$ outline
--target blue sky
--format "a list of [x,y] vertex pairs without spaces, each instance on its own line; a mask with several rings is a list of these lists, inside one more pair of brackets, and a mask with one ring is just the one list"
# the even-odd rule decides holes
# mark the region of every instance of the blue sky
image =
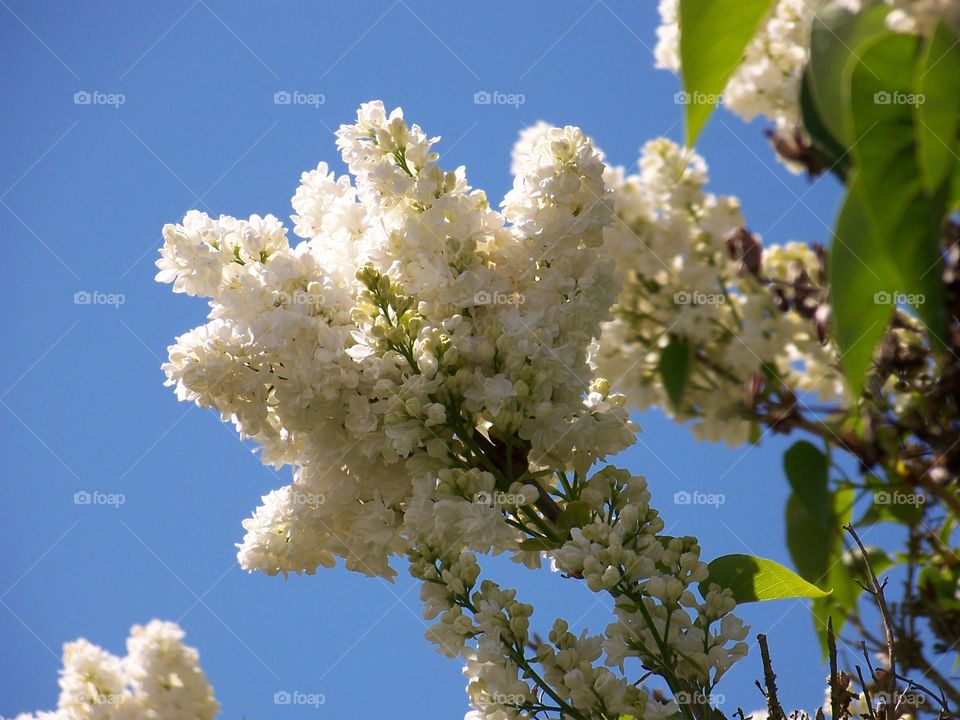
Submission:
[[[264,467],[213,414],[176,402],[159,368],[172,337],[204,321],[205,305],[152,282],[161,227],[195,206],[215,214],[288,216],[299,174],[324,159],[341,168],[331,131],[352,119],[358,103],[379,97],[437,136],[446,166],[466,165],[471,183],[499,199],[509,187],[509,152],[518,130],[539,120],[579,125],[596,138],[614,164],[632,165],[643,142],[660,135],[683,138],[676,77],[653,69],[651,50],[658,21],[653,1],[429,3],[406,0],[332,4],[193,1],[83,3],[0,0],[0,58],[8,71],[2,75],[0,206],[7,269],[1,288],[11,352],[0,355],[4,480],[0,494],[0,539],[5,549],[0,582],[0,715],[55,707],[60,645],[81,635],[120,653],[129,627],[156,617],[179,621],[198,650],[227,718],[458,717],[467,709],[459,663],[438,656],[423,639],[416,586],[402,573],[394,585],[337,570],[289,580],[248,575],[235,566],[234,545],[260,496],[289,479]],[[655,503],[678,534],[699,534],[707,557],[749,551],[788,563],[781,519],[787,488],[779,460],[787,441],[768,437],[761,448],[731,449],[695,444],[689,432],[653,412],[638,417],[645,434],[622,461],[651,480]],[[833,181],[790,176],[774,161],[761,129],[721,112],[713,118],[699,145],[711,166],[712,189],[741,196],[750,225],[770,242],[826,238],[839,193]],[[755,631],[770,631],[787,704],[808,706],[822,698],[821,668],[807,610],[799,601],[742,610]],[[491,568],[534,604],[543,627],[557,614],[598,631],[608,623],[609,606],[575,582],[492,564]],[[724,692],[733,709],[759,707],[759,662],[753,656],[734,670]],[[275,706],[274,692],[322,693],[326,702],[316,709]],[[724,493],[721,507],[673,505],[678,490]],[[479,91],[521,94],[519,106],[474,104]],[[77,492],[123,495],[120,506],[74,503]],[[274,104],[278,91],[318,96],[315,104]],[[76,304],[75,294],[86,292],[117,300],[112,304]]]

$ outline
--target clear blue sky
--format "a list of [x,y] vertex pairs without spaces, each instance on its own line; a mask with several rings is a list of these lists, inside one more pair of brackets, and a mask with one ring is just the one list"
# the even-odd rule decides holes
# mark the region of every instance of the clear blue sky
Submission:
[[[654,2],[449,2],[276,3],[174,0],[164,3],[0,0],[2,79],[0,213],[7,266],[0,286],[10,352],[0,355],[4,481],[0,493],[0,647],[0,715],[54,707],[61,644],[82,635],[119,653],[130,625],[156,617],[179,621],[197,647],[227,718],[460,717],[467,707],[459,663],[438,656],[424,640],[416,587],[402,572],[395,586],[338,570],[288,580],[246,575],[234,563],[241,524],[264,494],[289,478],[266,469],[213,414],[176,402],[159,369],[170,341],[205,318],[205,305],[152,282],[161,227],[195,206],[214,213],[287,215],[300,172],[326,160],[341,168],[331,132],[365,100],[380,98],[442,140],[447,166],[466,165],[471,183],[499,199],[509,187],[509,152],[518,130],[538,120],[583,126],[617,164],[631,165],[644,141],[660,135],[683,137],[676,78],[654,68],[651,53],[657,20]],[[656,504],[676,533],[698,533],[708,557],[733,552],[754,552],[788,563],[782,523],[786,484],[780,464],[783,439],[738,451],[695,444],[690,434],[654,412],[638,417],[646,432],[622,462],[650,478]],[[790,176],[777,165],[762,136],[762,122],[747,126],[726,112],[715,115],[702,139],[715,191],[740,195],[751,227],[771,242],[825,238],[839,194],[832,181]],[[742,609],[755,631],[772,629],[787,705],[810,704],[822,698],[822,669],[803,602]],[[545,626],[557,613],[600,632],[608,621],[608,606],[575,582],[495,566],[505,583],[517,583]],[[753,656],[734,670],[725,693],[734,706],[760,707]],[[681,489],[724,493],[721,508],[673,505],[672,494]],[[320,709],[277,707],[272,696],[282,690],[324,694]],[[475,92],[523,93],[521,107],[474,105]],[[75,492],[123,493],[122,507],[74,504]],[[323,94],[319,106],[273,104],[278,91]],[[74,304],[75,292],[123,294],[123,305]],[[89,104],[74,103],[77,92],[98,93]]]

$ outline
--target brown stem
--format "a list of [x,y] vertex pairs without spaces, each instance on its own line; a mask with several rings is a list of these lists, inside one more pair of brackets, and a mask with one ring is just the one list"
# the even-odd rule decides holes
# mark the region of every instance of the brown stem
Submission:
[[786,720],[786,717],[777,695],[776,675],[773,669],[765,634],[759,634],[758,637],[764,674],[764,682],[766,689],[765,694],[767,701],[769,720]]
[[896,675],[895,644],[892,619],[889,612],[884,593],[885,582],[880,582],[870,562],[868,553],[852,524],[848,524],[844,528],[853,538],[861,551],[863,559],[873,586],[872,590],[868,589],[876,599],[882,618],[886,641],[888,670],[883,679],[887,694],[885,708],[887,720],[896,720]]

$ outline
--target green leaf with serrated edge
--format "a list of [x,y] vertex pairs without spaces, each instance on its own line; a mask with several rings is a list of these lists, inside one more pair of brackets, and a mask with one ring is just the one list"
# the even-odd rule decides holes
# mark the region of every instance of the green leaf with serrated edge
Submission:
[[886,254],[873,242],[861,196],[859,178],[855,173],[836,223],[833,243],[828,261],[829,291],[833,314],[833,325],[843,371],[855,397],[859,395],[862,384],[871,365],[875,347],[884,334],[892,313],[892,305],[876,301],[892,296],[896,289],[896,271],[890,264]]
[[701,585],[715,584],[732,590],[734,599],[739,603],[791,598],[814,598],[823,597],[830,594],[804,580],[791,570],[771,560],[743,554],[733,554],[717,558],[708,564],[708,577]]
[[916,123],[918,158],[924,183],[928,192],[934,193],[951,175],[956,164],[955,150],[960,124],[960,40],[943,22],[938,22],[929,38],[924,44],[916,70],[914,86],[918,97],[923,100],[915,106],[914,117]]
[[658,367],[659,372],[669,399],[673,408],[680,408],[684,390],[689,376],[692,351],[690,345],[685,342],[672,338],[669,343],[661,352]]
[[566,503],[564,508],[557,517],[556,526],[562,531],[566,531],[574,527],[582,527],[590,521],[591,515],[591,507],[585,502],[577,500]]
[[692,147],[728,81],[742,61],[747,46],[775,4],[775,0],[680,0],[679,15],[680,37],[680,53],[683,83],[686,95],[686,144]]
[[888,31],[884,21],[889,9],[882,5],[871,7],[860,13],[850,12],[848,0],[832,0],[824,3],[817,11],[812,22],[810,45],[810,59],[807,70],[810,82],[810,91],[820,119],[830,135],[845,148],[849,148],[852,143],[848,137],[845,122],[846,97],[848,88],[848,63],[858,56],[858,45],[875,34]]
[[872,236],[896,271],[893,299],[905,298],[910,308],[926,323],[934,338],[940,336],[944,325],[943,288],[939,273],[941,224],[946,213],[948,189],[945,184],[934,193],[928,192],[924,184],[918,159],[919,147],[914,113],[921,99],[914,89],[921,40],[915,36],[895,33],[876,35],[860,46],[860,57],[853,62],[850,74],[849,126],[856,140],[851,150],[857,166],[863,201]]

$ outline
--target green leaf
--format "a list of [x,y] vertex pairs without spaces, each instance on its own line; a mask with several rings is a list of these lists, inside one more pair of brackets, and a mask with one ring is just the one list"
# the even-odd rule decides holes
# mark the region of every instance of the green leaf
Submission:
[[813,79],[809,64],[801,80],[800,87],[800,107],[802,123],[810,138],[813,146],[818,155],[826,162],[828,169],[836,175],[841,180],[845,180],[850,170],[850,158],[848,152],[840,141],[828,128],[814,99],[813,92]]
[[862,199],[859,178],[854,176],[836,223],[828,267],[830,294],[834,323],[834,329],[843,371],[854,395],[858,396],[864,380],[872,362],[874,349],[884,334],[893,309],[891,305],[879,301],[892,296],[896,289],[896,272],[883,251],[877,247],[868,228],[867,213]]
[[829,594],[804,580],[787,568],[771,560],[742,554],[734,554],[720,557],[709,563],[707,585],[713,583],[732,590],[734,598],[738,603],[790,598],[814,598],[823,597]]
[[815,585],[819,585],[825,581],[830,565],[833,541],[827,526],[827,513],[819,516],[813,514],[795,492],[788,499],[786,507],[786,540],[792,561],[800,576]]
[[828,510],[828,461],[823,452],[809,441],[800,440],[793,445],[785,452],[783,460],[785,473],[793,491],[809,512],[818,517],[826,517]]
[[557,517],[556,524],[561,531],[566,531],[574,527],[582,527],[591,521],[591,507],[585,502],[579,500],[566,503],[566,505]]
[[674,408],[680,408],[683,394],[689,376],[692,351],[691,347],[685,342],[672,338],[669,343],[661,352],[658,367],[662,379],[669,399]]
[[[834,587],[830,575],[842,551],[842,526],[849,522],[854,500],[854,492],[848,488],[842,488],[832,493],[828,491],[825,478],[814,504],[795,491],[788,499],[786,511],[786,540],[793,562],[802,578],[824,589]],[[807,496],[814,496],[808,490]]]
[[687,115],[686,144],[692,147],[729,79],[742,61],[745,49],[774,5],[776,0],[680,0],[679,16],[680,26],[680,52],[683,81],[687,99]]
[[945,319],[943,313],[943,287],[937,267],[940,261],[940,229],[946,210],[946,186],[931,194],[924,184],[919,161],[920,151],[915,116],[922,100],[915,87],[921,40],[916,36],[885,32],[860,46],[861,56],[853,62],[850,73],[849,124],[856,141],[852,148],[863,192],[862,197],[872,236],[894,269],[894,298],[906,298],[909,306],[930,328],[934,337],[939,336]]
[[915,89],[922,102],[916,107],[915,116],[918,145],[918,157],[925,187],[931,193],[935,192],[950,176],[956,164],[953,150],[956,145],[960,114],[960,42],[944,23],[938,22],[923,49],[916,70]]
[[814,17],[811,30],[810,57],[807,70],[811,97],[821,122],[828,133],[846,149],[852,144],[848,136],[846,124],[846,113],[848,81],[847,76],[848,64],[858,57],[858,46],[875,34],[887,31],[885,20],[889,8],[882,5],[874,6],[861,13],[853,13],[848,8],[848,0],[832,0],[821,5]]

